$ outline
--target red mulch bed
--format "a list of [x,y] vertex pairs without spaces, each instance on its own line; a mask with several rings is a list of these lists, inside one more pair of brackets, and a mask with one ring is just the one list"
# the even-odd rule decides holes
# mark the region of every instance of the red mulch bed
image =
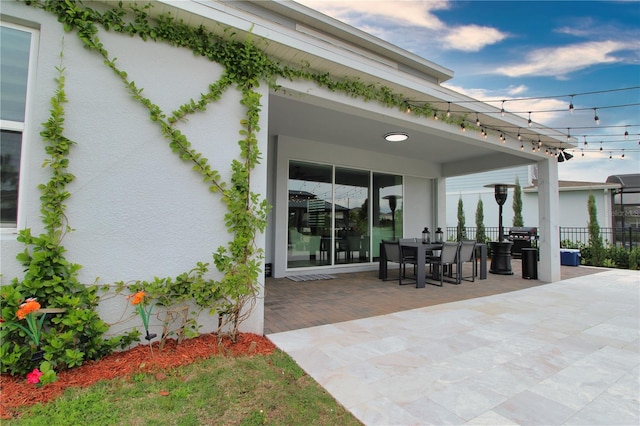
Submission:
[[10,419],[16,415],[16,408],[50,401],[62,394],[64,390],[70,387],[87,387],[101,380],[106,380],[141,372],[159,371],[178,366],[190,364],[198,360],[208,358],[219,353],[231,356],[267,355],[273,353],[275,346],[265,337],[249,333],[240,333],[235,344],[228,339],[223,339],[223,350],[218,346],[216,334],[208,334],[185,340],[179,346],[175,340],[167,340],[163,349],[159,350],[157,341],[153,346],[153,357],[149,345],[141,345],[129,350],[110,354],[97,361],[89,361],[79,367],[58,372],[58,381],[41,387],[27,383],[26,377],[0,375],[0,419]]

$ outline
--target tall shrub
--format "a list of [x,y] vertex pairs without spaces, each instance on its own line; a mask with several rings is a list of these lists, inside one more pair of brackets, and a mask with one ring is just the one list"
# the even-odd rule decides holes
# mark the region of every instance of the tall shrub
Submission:
[[484,222],[483,201],[479,198],[477,205],[475,216],[476,230],[476,241],[480,243],[485,243],[487,240],[486,232]]
[[514,227],[520,227],[524,226],[522,214],[522,191],[519,182],[518,178],[516,176],[516,182],[513,197],[513,201],[512,205],[514,214],[513,219],[513,223],[512,221]]
[[457,220],[458,218],[457,233],[457,240],[460,241],[466,237],[465,224],[465,217],[464,213],[463,202],[461,198],[459,198],[458,205]]
[[604,259],[604,248],[597,217],[597,210],[595,198],[594,194],[590,194],[588,198],[588,208],[589,220],[588,224],[589,238],[589,256],[585,259],[587,263],[596,266],[602,266]]

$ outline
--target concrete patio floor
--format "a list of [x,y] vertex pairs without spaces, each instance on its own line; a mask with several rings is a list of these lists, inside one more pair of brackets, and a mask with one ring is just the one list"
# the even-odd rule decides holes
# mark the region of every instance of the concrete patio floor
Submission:
[[[332,280],[305,282],[266,280],[265,321],[270,330],[278,329],[278,317],[286,318],[289,331],[267,332],[267,336],[362,422],[368,425],[402,425],[425,424],[638,425],[640,421],[640,273],[636,271],[612,270],[572,267],[562,281],[550,284],[520,278],[514,262],[514,276],[490,276],[487,280],[419,289],[409,285],[400,287],[396,281],[380,282],[375,273],[341,274]],[[271,297],[283,297],[282,292],[287,292],[288,307],[281,307]],[[295,318],[306,315],[308,324]]]

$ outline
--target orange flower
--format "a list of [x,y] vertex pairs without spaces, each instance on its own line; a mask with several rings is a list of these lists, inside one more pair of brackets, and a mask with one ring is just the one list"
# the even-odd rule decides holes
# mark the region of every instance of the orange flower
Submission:
[[134,294],[135,295],[130,296],[132,299],[131,304],[133,305],[137,305],[141,303],[144,299],[145,295],[145,292],[144,291],[140,291]]
[[21,304],[16,314],[17,318],[21,320],[27,317],[27,315],[40,309],[41,305],[37,302],[35,298],[28,298],[25,303]]

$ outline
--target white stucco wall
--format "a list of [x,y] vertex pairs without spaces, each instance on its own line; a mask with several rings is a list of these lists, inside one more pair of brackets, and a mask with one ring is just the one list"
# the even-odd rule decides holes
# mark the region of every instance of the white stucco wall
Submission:
[[[68,187],[70,194],[66,211],[72,231],[63,240],[69,261],[83,265],[78,278],[85,284],[109,284],[118,281],[151,280],[155,277],[173,277],[189,270],[199,262],[212,263],[212,253],[231,238],[222,222],[226,210],[218,194],[211,193],[198,173],[171,151],[158,126],[150,121],[148,111],[128,94],[119,78],[104,64],[100,56],[83,48],[75,34],[65,34],[54,16],[21,4],[3,2],[3,15],[20,17],[40,26],[41,32],[33,110],[29,111],[23,160],[20,193],[23,208],[20,212],[19,227],[31,227],[34,233],[41,232],[39,192],[35,186],[48,180],[47,171],[40,167],[45,156],[39,134],[40,124],[49,118],[49,100],[55,91],[55,66],[64,66],[67,94],[65,135],[76,143],[69,157],[69,171],[77,177]],[[164,43],[145,42],[137,37],[101,32],[100,38],[110,55],[117,58],[117,64],[154,104],[159,105],[167,115],[192,98],[197,100],[221,74],[220,66],[190,52]],[[203,113],[194,114],[177,126],[220,174],[224,181],[229,181],[231,160],[239,158],[238,133],[244,110],[239,103],[241,93],[232,87]],[[25,248],[16,241],[16,234],[4,232],[2,236],[2,284],[22,275],[22,269],[14,255]],[[117,297],[101,304],[101,314],[108,323],[118,323],[127,307],[124,297]],[[243,325],[242,330],[261,333],[263,328],[263,305],[260,297],[255,312]],[[259,143],[264,159],[255,172],[256,176],[266,176],[266,131],[259,134]],[[266,178],[252,179],[253,191],[266,194]],[[201,331],[214,330],[216,321],[211,318]],[[113,332],[138,325],[131,323],[114,326]],[[266,89],[262,88],[263,111],[267,111]],[[260,235],[255,243],[264,248],[264,236]],[[220,278],[213,264],[210,278]],[[64,56],[62,65],[58,56],[62,49]],[[266,128],[266,113],[260,126]]]

